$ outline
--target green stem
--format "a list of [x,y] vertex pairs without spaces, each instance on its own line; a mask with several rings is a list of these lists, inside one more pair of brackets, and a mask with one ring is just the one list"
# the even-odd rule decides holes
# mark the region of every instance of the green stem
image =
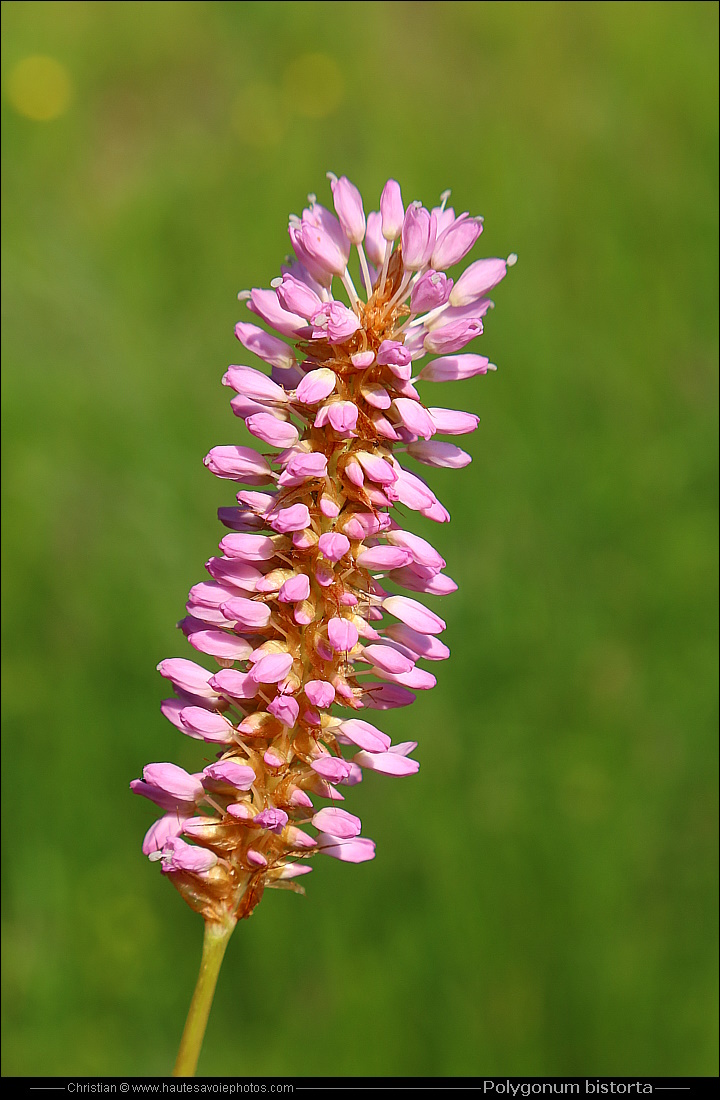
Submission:
[[182,1037],[178,1054],[173,1073],[175,1077],[194,1077],[220,969],[228,942],[235,925],[234,919],[231,923],[221,924],[206,921],[200,969]]

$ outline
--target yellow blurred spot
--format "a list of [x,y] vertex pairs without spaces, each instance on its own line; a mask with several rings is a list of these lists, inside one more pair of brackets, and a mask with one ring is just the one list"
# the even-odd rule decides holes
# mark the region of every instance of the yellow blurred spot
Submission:
[[286,131],[287,125],[286,110],[277,90],[271,85],[263,83],[254,83],[245,87],[238,95],[235,101],[233,111],[233,123],[238,136],[250,146],[260,149],[268,149],[280,143]]
[[327,117],[339,107],[344,95],[344,80],[339,66],[335,60],[329,56],[321,53],[307,53],[293,60],[286,69],[284,80],[286,90],[291,108],[297,113],[305,117],[317,119]]
[[16,64],[9,74],[7,88],[9,99],[19,114],[36,121],[48,121],[59,117],[68,109],[72,96],[72,83],[68,71],[59,61],[47,56],[35,55],[23,59]]

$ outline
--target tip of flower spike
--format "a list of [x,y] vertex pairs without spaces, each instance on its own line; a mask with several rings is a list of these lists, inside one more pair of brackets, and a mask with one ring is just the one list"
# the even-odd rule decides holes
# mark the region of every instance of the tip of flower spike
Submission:
[[512,267],[517,263],[518,257],[516,253],[511,253],[507,258],[506,262],[508,267]]

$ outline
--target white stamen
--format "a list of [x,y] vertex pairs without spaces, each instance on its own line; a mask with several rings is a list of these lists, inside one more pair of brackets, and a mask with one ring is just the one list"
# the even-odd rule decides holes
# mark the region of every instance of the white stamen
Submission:
[[243,290],[238,293],[237,298],[241,301],[246,301],[250,299],[251,295],[251,290]]
[[498,368],[495,364],[489,363],[487,369],[489,371],[497,371]]
[[382,294],[386,281],[389,262],[393,247],[394,242],[390,241],[387,241],[385,251],[379,287],[379,293]]
[[349,296],[351,305],[355,313],[360,317],[360,311],[359,307],[360,301],[358,296],[348,269],[346,267],[341,277],[341,280],[346,289]]
[[518,257],[516,253],[511,253],[507,258],[506,262],[507,266],[512,267],[517,263]]
[[441,193],[440,197],[441,201],[441,211],[444,211],[445,206],[451,195],[451,190],[449,189]]
[[357,246],[363,281],[365,285],[367,300],[370,299],[372,292],[372,283],[368,266],[362,242],[360,242]]
[[272,279],[270,284],[273,289],[276,289],[282,285],[283,281],[283,277],[279,277]]

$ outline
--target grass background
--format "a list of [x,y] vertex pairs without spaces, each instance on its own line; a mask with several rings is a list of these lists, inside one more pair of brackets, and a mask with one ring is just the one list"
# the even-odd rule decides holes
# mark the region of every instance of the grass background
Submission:
[[[240,288],[268,285],[287,249],[286,220],[312,190],[328,202],[327,169],[352,177],[373,209],[388,175],[429,205],[449,186],[457,209],[484,214],[486,229],[473,255],[519,254],[478,347],[500,365],[497,375],[432,390],[432,402],[476,409],[483,417],[467,471],[437,471],[433,483],[454,521],[432,532],[461,591],[441,602],[453,658],[440,669],[438,689],[385,720],[395,739],[418,738],[421,769],[415,780],[369,777],[350,797],[379,848],[376,861],[356,868],[328,861],[312,875],[306,899],[271,891],[229,946],[199,1072],[254,1075],[716,1074],[715,853],[716,581],[717,6],[712,3],[3,3],[4,281],[3,457],[4,475],[4,1063],[4,1074],[166,1074],[172,1063],[200,957],[201,923],[138,850],[153,811],[127,789],[146,761],[171,759],[196,768],[204,751],[160,718],[158,660],[189,651],[173,627],[220,534],[214,509],[233,495],[201,467],[209,446],[240,438],[219,378],[243,354],[233,337]],[[14,90],[18,63],[39,54],[63,65],[69,102],[51,121],[32,120]]]

